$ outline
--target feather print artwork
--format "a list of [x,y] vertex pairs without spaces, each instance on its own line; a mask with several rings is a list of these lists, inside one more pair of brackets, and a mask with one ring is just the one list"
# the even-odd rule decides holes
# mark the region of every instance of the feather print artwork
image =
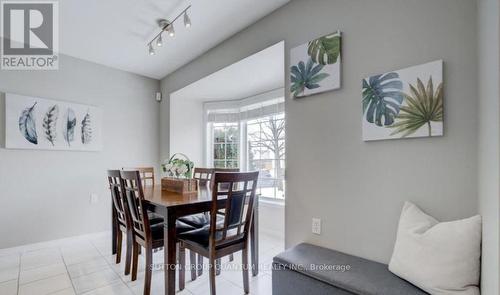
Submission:
[[57,104],[49,108],[45,115],[43,119],[43,127],[46,139],[54,146],[54,144],[56,140],[57,135],[56,128],[59,112],[59,108]]
[[19,118],[19,129],[21,133],[24,137],[27,140],[31,143],[37,145],[38,143],[38,139],[36,129],[36,123],[34,115],[35,105],[36,107],[37,102],[35,102],[32,106],[24,109],[21,114]]
[[72,108],[68,108],[67,113],[67,118],[64,130],[64,138],[65,140],[68,144],[68,146],[71,146],[71,142],[74,141],[74,133],[76,125],[76,117],[74,112]]
[[89,113],[87,110],[87,113],[82,121],[81,139],[83,144],[88,144],[92,141],[92,137],[91,118]]
[[[102,109],[96,106],[66,101],[49,99],[32,96],[28,96],[11,93],[4,93],[6,99],[0,98],[0,119],[0,127],[5,131],[0,137],[5,137],[5,142],[0,148],[34,150],[67,151],[102,151],[102,128],[103,116]],[[3,106],[5,99],[5,109]]]

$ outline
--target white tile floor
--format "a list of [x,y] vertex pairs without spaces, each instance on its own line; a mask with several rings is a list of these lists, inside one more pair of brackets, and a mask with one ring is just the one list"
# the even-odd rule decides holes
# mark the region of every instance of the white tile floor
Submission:
[[[62,295],[79,294],[106,295],[111,294],[122,295],[143,294],[144,260],[141,256],[138,280],[131,282],[130,277],[123,274],[124,263],[115,264],[115,256],[111,254],[109,232],[72,238],[0,250],[0,294],[5,295]],[[250,276],[250,294],[271,295],[271,273],[270,266],[272,257],[283,250],[283,242],[267,235],[261,233],[260,240],[260,263],[261,271],[257,277]],[[230,263],[224,258],[222,274],[216,278],[217,294],[222,295],[229,294],[233,295],[244,294],[242,276],[240,268],[241,258],[240,254],[235,254],[235,261]],[[182,295],[204,295],[209,294],[208,276],[206,271],[194,281],[190,280],[189,269],[186,273],[186,287],[184,291],[176,293]],[[153,271],[152,294],[164,294],[163,277],[163,271],[157,270]],[[163,251],[155,252],[153,262],[158,265],[163,263]],[[189,254],[185,258],[189,263]]]

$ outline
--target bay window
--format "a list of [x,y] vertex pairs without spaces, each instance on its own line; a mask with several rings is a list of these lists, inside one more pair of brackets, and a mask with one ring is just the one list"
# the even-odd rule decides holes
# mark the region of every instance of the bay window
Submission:
[[247,99],[230,101],[205,103],[205,111],[207,126],[206,163],[207,167],[226,168],[238,168],[242,171],[259,171],[258,193],[261,197],[279,200],[285,199],[285,125],[284,102],[282,90],[271,92]]

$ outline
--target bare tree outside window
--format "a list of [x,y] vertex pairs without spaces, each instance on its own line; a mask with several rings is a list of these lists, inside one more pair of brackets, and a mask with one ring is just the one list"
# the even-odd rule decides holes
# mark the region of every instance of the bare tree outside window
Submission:
[[[250,167],[261,171],[260,179],[260,187],[271,185],[283,194],[284,188],[284,176],[285,144],[285,125],[284,114],[279,115],[273,116],[247,122],[248,126],[255,126],[252,128],[248,128],[249,161]],[[270,175],[261,175],[267,173]]]

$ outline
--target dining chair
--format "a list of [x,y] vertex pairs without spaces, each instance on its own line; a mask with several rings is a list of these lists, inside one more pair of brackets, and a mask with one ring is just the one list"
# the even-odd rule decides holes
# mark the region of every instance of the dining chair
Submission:
[[[208,214],[204,213],[195,214],[184,216],[179,218],[179,220],[197,228],[200,228],[207,225],[209,219]],[[193,174],[194,179],[198,180],[199,185],[210,185],[211,183],[212,177],[214,173],[214,168],[195,168]]]
[[[211,187],[213,186],[213,174],[216,172],[223,173],[236,172],[240,172],[239,168],[195,168],[194,174],[194,178],[199,180],[201,179],[207,184]],[[209,223],[209,215],[204,213],[200,213],[198,214],[190,215],[183,217],[179,219],[188,224],[195,227],[200,228],[207,226]],[[221,184],[221,189],[228,189],[227,184]],[[195,178],[199,176],[201,178]],[[224,212],[219,212],[222,214]]]
[[[121,181],[121,188],[130,217],[132,228],[133,237],[132,242],[132,282],[137,279],[139,249],[141,246],[145,248],[145,253],[146,263],[144,285],[144,295],[149,295],[151,288],[152,271],[153,265],[153,249],[163,248],[164,244],[164,225],[163,221],[159,223],[152,223],[145,202],[141,177],[139,171],[120,171]],[[193,227],[178,221],[176,224],[176,232],[181,233],[196,229]]]
[[[225,173],[232,172],[240,172],[240,168],[195,168],[194,173],[194,178],[199,180],[200,185],[212,185],[213,175],[216,172],[221,172]],[[210,220],[208,212],[206,213],[202,213],[186,216],[178,219],[194,227],[199,228],[204,227],[208,225]],[[200,276],[203,274],[203,256],[199,255],[198,256],[197,271],[197,275]],[[196,279],[196,273],[191,271],[191,279],[194,280]],[[234,261],[234,257],[231,253],[229,256],[229,261]],[[219,212],[220,214],[224,214],[223,212]],[[216,262],[220,263],[220,259]],[[217,274],[221,273],[218,270]],[[193,257],[191,253],[191,260]],[[219,219],[221,218],[219,215]],[[221,188],[224,189],[224,187]]]
[[[235,173],[216,173],[214,175],[212,194],[211,217],[209,226],[187,232],[182,233],[178,235],[180,264],[185,261],[185,248],[209,259],[209,269],[210,295],[216,295],[216,289],[215,282],[216,268],[221,267],[215,260],[242,250],[242,259],[243,283],[245,294],[249,293],[248,258],[248,240],[253,213],[253,209],[258,179],[258,172]],[[225,213],[222,221],[217,222],[217,217],[220,209],[224,209]],[[184,289],[184,281],[179,281],[179,287]],[[184,274],[180,274],[179,279],[184,278]],[[217,205],[222,200],[223,206]],[[184,273],[184,266],[179,270]]]
[[210,183],[212,179],[212,177],[214,173],[214,169],[212,168],[200,168],[196,167],[195,169],[194,167],[193,178],[197,180],[198,180],[199,184],[202,185],[206,185]]
[[154,167],[136,167],[138,168],[130,167],[126,168],[122,168],[122,170],[129,171],[139,171],[141,178],[143,187],[147,185],[155,185],[155,178]]
[[[210,185],[214,172],[215,168],[206,168],[194,167],[193,178],[197,180],[200,186],[205,186]],[[199,228],[203,227],[208,225],[209,215],[208,217],[208,213],[201,213],[180,217],[179,220],[194,227]],[[191,279],[192,281],[196,280],[197,275],[201,276],[203,272],[203,257],[198,255],[198,261],[196,269],[194,269],[193,263],[196,259],[196,256],[194,252],[190,251],[190,259],[192,264]]]
[[126,205],[122,195],[120,170],[108,170],[107,173],[108,177],[109,189],[110,189],[113,207],[113,213],[114,223],[116,227],[116,234],[112,237],[116,243],[116,264],[121,263],[122,241],[123,232],[126,237],[125,269],[124,274],[129,276],[130,272],[132,249],[132,230],[130,217],[127,211]]
[[[240,172],[240,169],[238,168],[215,168],[214,170],[215,172],[228,173]],[[228,189],[227,184],[221,184],[221,189],[226,190]],[[229,261],[234,261],[234,257],[233,254],[230,254],[229,257]],[[219,210],[219,214],[223,215],[225,213],[220,211]],[[220,274],[220,269],[219,272]],[[220,261],[219,262],[220,264]]]

